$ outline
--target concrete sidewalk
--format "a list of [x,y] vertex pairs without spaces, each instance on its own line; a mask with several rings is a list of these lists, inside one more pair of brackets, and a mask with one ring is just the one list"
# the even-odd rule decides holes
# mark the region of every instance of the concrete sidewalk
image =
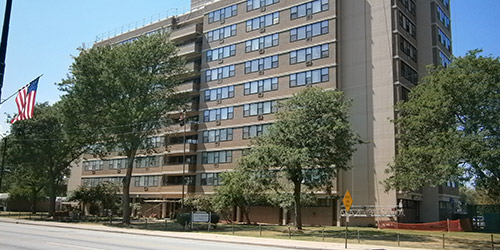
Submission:
[[[188,232],[178,232],[158,231],[110,227],[102,225],[83,224],[40,221],[33,221],[20,219],[4,218],[0,217],[0,221],[5,222],[32,225],[39,225],[66,228],[97,231],[132,234],[159,237],[166,237],[186,239],[222,242],[259,246],[282,247],[280,248],[294,249],[345,249],[343,243],[333,243],[306,241],[252,237],[239,236],[215,234]],[[359,244],[349,244],[347,249],[370,250],[393,250],[397,249],[416,250],[415,248],[391,247],[385,246],[374,246]],[[417,249],[422,250],[422,248]]]

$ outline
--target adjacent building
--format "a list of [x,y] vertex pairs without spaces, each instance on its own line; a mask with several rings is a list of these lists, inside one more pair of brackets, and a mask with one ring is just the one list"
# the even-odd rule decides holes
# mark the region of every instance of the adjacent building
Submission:
[[[184,83],[177,89],[193,94],[187,113],[190,122],[185,127],[173,126],[164,133],[150,139],[156,143],[158,153],[137,157],[131,185],[131,198],[144,204],[144,213],[167,217],[179,207],[179,201],[183,195],[210,195],[221,182],[219,173],[233,169],[243,150],[249,147],[250,139],[265,133],[268,125],[274,122],[278,102],[311,85],[327,89],[340,89],[352,100],[351,117],[352,126],[368,144],[359,145],[353,157],[351,170],[339,172],[334,193],[339,198],[349,189],[354,201],[353,206],[363,217],[354,218],[350,224],[375,224],[379,218],[385,219],[399,205],[403,206],[406,215],[399,220],[410,222],[435,221],[449,216],[459,191],[453,185],[427,189],[414,193],[386,192],[381,182],[386,178],[385,170],[397,152],[395,136],[397,131],[391,121],[396,118],[395,103],[407,99],[410,91],[426,73],[426,66],[430,64],[448,65],[452,54],[449,0],[265,0],[221,1],[193,0],[190,12],[158,21],[137,29],[96,42],[95,46],[130,42],[140,36],[160,31],[170,31],[170,39],[179,46],[179,54],[186,57],[190,73],[186,75]],[[121,181],[127,161],[122,155],[103,160],[86,156],[72,185],[94,185],[102,181]],[[303,208],[303,223],[316,225],[339,225],[343,222],[341,200],[319,192],[317,205]],[[251,209],[251,220],[272,223],[287,223],[293,215],[289,211],[269,206],[256,206]],[[174,120],[179,118],[179,113],[171,115]],[[234,218],[240,218],[236,208]],[[186,186],[182,185],[184,175]]]

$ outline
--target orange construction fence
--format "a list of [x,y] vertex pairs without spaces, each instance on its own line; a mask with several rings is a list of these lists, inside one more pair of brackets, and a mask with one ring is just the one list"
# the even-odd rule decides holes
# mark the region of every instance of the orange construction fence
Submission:
[[464,231],[460,224],[460,220],[451,220],[447,221],[442,221],[427,223],[401,223],[390,221],[378,221],[378,228],[383,229],[397,229],[416,230],[439,231],[453,231],[455,232]]

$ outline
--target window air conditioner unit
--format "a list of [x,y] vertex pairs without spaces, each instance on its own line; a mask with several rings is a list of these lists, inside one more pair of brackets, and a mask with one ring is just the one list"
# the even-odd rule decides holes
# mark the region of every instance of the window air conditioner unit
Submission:
[[259,54],[264,54],[265,53],[265,49],[259,49]]
[[313,62],[311,61],[306,61],[306,66],[312,66],[313,64]]
[[264,74],[264,70],[260,70],[259,73],[259,75],[263,75]]
[[258,115],[257,119],[259,120],[259,121],[264,119],[264,116],[262,115]]
[[223,44],[224,43],[224,39],[220,39],[219,42],[219,44]]
[[261,13],[262,12],[266,11],[266,7],[264,6],[263,5],[260,9]]
[[221,64],[225,61],[223,59],[219,59],[218,62],[220,64]]
[[221,121],[219,120],[217,120],[216,123],[217,126],[221,125]]
[[260,28],[260,33],[264,33],[266,30],[265,28]]
[[258,95],[259,99],[260,98],[264,97],[264,93],[263,92],[259,92]]
[[149,190],[148,187],[144,187],[144,191],[148,191]]

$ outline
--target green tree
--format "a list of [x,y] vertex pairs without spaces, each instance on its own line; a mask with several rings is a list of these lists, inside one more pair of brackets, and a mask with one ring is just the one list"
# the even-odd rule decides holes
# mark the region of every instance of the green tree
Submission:
[[36,105],[34,111],[34,117],[28,120],[18,121],[12,125],[9,140],[8,161],[15,175],[10,174],[16,183],[17,188],[24,185],[29,188],[33,198],[34,196],[43,189],[38,185],[43,181],[45,193],[49,196],[49,214],[53,215],[55,211],[55,201],[57,195],[63,194],[64,190],[65,180],[70,174],[70,165],[80,157],[87,148],[85,143],[74,136],[70,140],[68,132],[68,128],[63,124],[67,124],[61,114],[61,102],[51,106],[45,103]]
[[175,93],[175,89],[180,83],[179,76],[185,72],[185,62],[176,55],[177,49],[175,45],[169,41],[167,34],[157,34],[148,36],[143,36],[133,42],[119,45],[110,45],[80,50],[80,54],[74,58],[69,77],[60,84],[62,90],[67,94],[61,98],[68,101],[64,113],[68,118],[78,122],[81,131],[85,131],[89,138],[93,138],[99,142],[94,149],[102,156],[109,152],[121,151],[128,159],[127,173],[123,179],[123,224],[130,224],[130,185],[134,161],[139,149],[147,144],[147,138],[166,126],[167,120],[166,116],[168,112],[180,110],[180,104],[186,100],[180,95]]
[[449,180],[470,180],[480,189],[486,191],[488,195],[496,200],[500,200],[500,62],[499,58],[485,57],[479,55],[480,51],[471,51],[466,56],[457,58],[446,68],[439,67],[431,69],[429,74],[418,86],[413,89],[407,102],[398,103],[396,107],[399,113],[395,123],[399,132],[397,136],[398,142],[398,152],[393,163],[387,171],[392,175],[386,181],[387,188],[393,188],[404,191],[415,190],[425,186],[433,186],[442,184]]
[[117,210],[117,205],[119,201],[118,190],[119,192],[119,186],[113,183],[109,182],[103,182],[92,187],[80,186],[70,194],[69,201],[76,201],[80,202],[83,207],[85,211],[85,215],[87,215],[89,210],[88,208],[93,204],[99,206],[101,212],[107,210],[111,210],[114,214]]
[[258,137],[249,151],[240,161],[240,165],[245,170],[255,172],[267,187],[277,192],[292,190],[295,216],[295,224],[298,229],[302,229],[301,211],[302,201],[302,193],[307,191],[311,192],[318,189],[331,191],[334,177],[339,169],[345,169],[350,168],[348,164],[354,151],[354,145],[359,142],[358,136],[352,131],[348,119],[349,102],[343,100],[343,93],[339,91],[331,91],[313,87],[309,87],[294,96],[280,105],[277,120],[271,127],[268,134]]
[[215,188],[215,193],[213,197],[213,205],[218,212],[224,215],[226,220],[232,220],[231,216],[227,216],[232,214],[232,209],[235,207],[239,207],[241,212],[245,218],[247,224],[251,223],[249,215],[250,210],[250,206],[260,202],[265,201],[262,185],[255,179],[252,173],[238,169],[234,171],[224,172],[220,174],[220,178],[223,180],[223,184]]

